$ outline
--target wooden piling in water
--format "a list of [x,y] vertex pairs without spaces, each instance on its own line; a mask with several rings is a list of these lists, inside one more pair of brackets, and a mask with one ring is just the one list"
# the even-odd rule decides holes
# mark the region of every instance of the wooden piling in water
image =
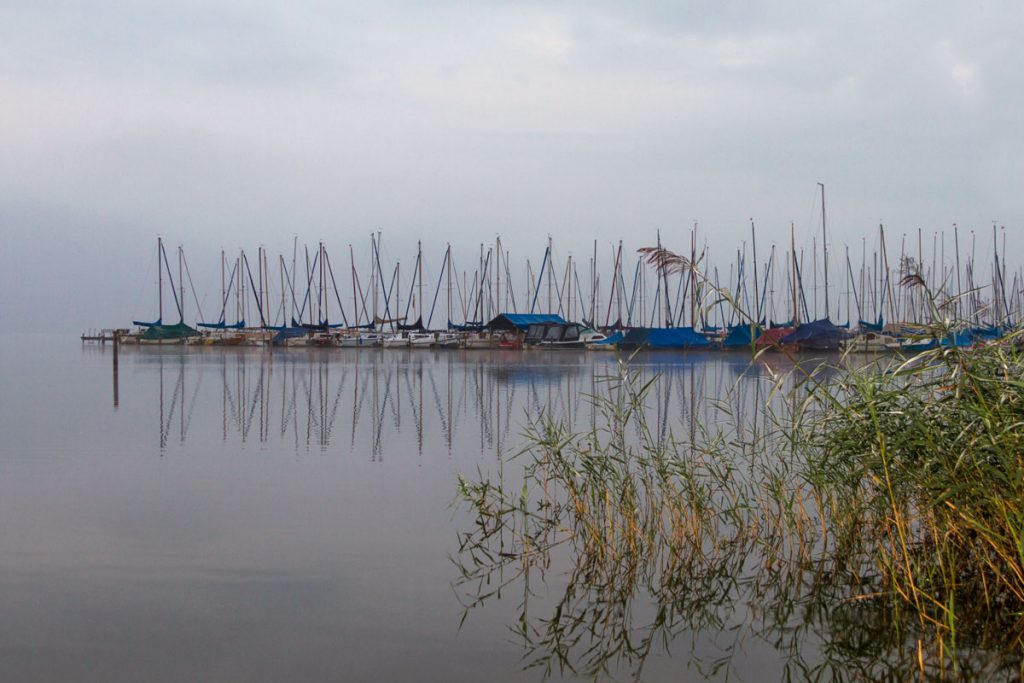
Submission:
[[112,368],[113,374],[113,405],[115,409],[119,406],[119,382],[118,378],[119,348],[120,334],[118,331],[114,331],[112,340],[113,354]]

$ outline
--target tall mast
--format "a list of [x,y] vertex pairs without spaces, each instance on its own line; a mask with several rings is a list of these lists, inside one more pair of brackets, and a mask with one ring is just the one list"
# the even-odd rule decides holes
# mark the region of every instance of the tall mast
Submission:
[[297,243],[298,239],[297,234],[293,234],[293,257],[291,275],[292,307],[292,314],[289,318],[294,319],[295,312],[295,283],[297,275]]
[[225,266],[225,255],[223,247],[221,253],[221,272],[222,294],[221,293],[222,309],[221,322],[226,322],[225,310],[226,304]]
[[890,311],[890,322],[894,323],[898,321],[899,315],[892,287],[891,275],[884,235],[884,225],[880,223],[879,228],[880,246],[882,254],[882,270],[884,273],[884,284],[881,297],[885,298],[887,294],[888,296]]
[[689,268],[690,292],[690,328],[696,328],[696,275],[695,271],[696,247],[696,236],[698,225],[697,221],[694,221],[694,226],[691,235],[691,247]]
[[183,274],[183,247],[179,244],[178,251],[179,279],[179,296],[178,303],[180,322],[184,323],[184,297]]
[[274,322],[270,315],[270,303],[271,299],[270,284],[269,269],[268,252],[266,248],[263,249],[263,267],[265,274],[266,304],[266,308],[267,326],[272,325]]
[[825,184],[818,182],[821,189],[822,211],[823,256],[824,264],[825,312],[825,318],[830,319],[829,297],[828,274],[827,240],[826,225]]
[[818,291],[817,268],[817,254],[816,235],[812,239],[812,265],[813,277],[812,281],[814,294],[813,301],[813,317],[817,320],[819,312],[817,305],[819,290]]
[[281,323],[282,327],[289,327],[288,322],[289,323],[286,310],[286,291],[285,266],[283,256],[279,255],[279,273],[281,285]]
[[794,326],[799,326],[800,317],[799,310],[799,302],[797,290],[798,284],[797,257],[795,249],[795,227],[793,222],[791,222],[791,246],[792,268],[791,288],[792,292],[792,317]]
[[329,325],[329,299],[327,289],[327,284],[326,257],[326,251],[324,243],[320,241],[320,273],[322,285],[323,309],[324,317],[323,322]]
[[525,301],[530,303],[529,313],[533,314],[535,300],[534,297],[534,288],[533,275],[531,263],[529,257],[526,260],[526,283],[527,285]]
[[[845,254],[847,269],[847,281],[846,286],[845,299],[847,318],[848,325],[850,321],[850,293],[851,285],[854,281],[849,255],[849,249],[848,245],[845,245]],[[858,312],[858,320],[862,317],[859,302],[857,300]]]
[[754,309],[755,313],[754,317],[755,323],[759,323],[761,318],[758,272],[758,266],[756,246],[756,235],[754,219],[750,218],[752,242],[753,271],[754,283]]
[[[657,267],[656,274],[657,281],[656,288],[656,292],[661,289],[662,282],[664,271],[663,255],[660,237],[660,229],[657,232],[657,239],[658,259],[656,263]],[[666,318],[662,318],[661,313],[661,297],[659,296],[656,301],[656,311],[657,319],[661,319],[666,327],[671,326],[668,320],[669,310],[665,311]],[[668,307],[668,289],[666,280],[664,292],[666,303],[666,310]]]
[[261,316],[263,318],[261,322],[265,325],[267,324],[264,292],[265,290],[263,260],[263,246],[259,245],[257,254],[258,281],[258,292],[256,292],[259,307],[262,311]]
[[495,265],[495,315],[502,313],[501,300],[501,287],[500,289],[502,254],[500,236],[496,236],[495,247],[495,254],[496,258]]
[[548,261],[547,265],[548,269],[547,276],[548,274],[548,313],[550,314],[552,311],[553,302],[552,297],[552,288],[553,284],[552,281],[553,263],[552,240],[551,236],[549,233],[548,256]]
[[[572,306],[572,277],[573,271],[572,256],[569,252],[567,260],[567,264],[565,274],[565,280],[563,283],[563,288],[566,292],[566,300],[564,307],[565,318],[570,321],[573,319]],[[560,297],[559,307],[563,310],[563,304]]]
[[371,232],[371,282],[373,285],[373,295],[372,299],[373,309],[373,321],[375,325],[378,315],[378,290],[376,284],[377,271],[379,270],[379,262],[377,256],[376,244],[374,235]]
[[421,241],[418,240],[417,244],[418,254],[417,258],[418,268],[418,295],[417,312],[421,321],[424,303],[423,298],[423,286],[422,275],[423,271]]
[[239,313],[239,319],[246,319],[245,313],[247,301],[245,299],[245,283],[243,263],[244,250],[240,248],[238,257],[236,257],[236,270],[238,273],[238,285],[236,288],[236,309]]
[[[1006,316],[1006,323],[1009,324],[1010,312],[1010,304],[1007,303],[1005,288],[1005,284],[1007,279],[1006,248],[1006,234],[1005,225],[1001,227],[1003,242],[1003,256],[1001,262],[1001,276],[1000,278],[1001,288],[1003,292],[1003,300],[1004,312]],[[1012,293],[1011,295],[1011,304],[1012,302]]]
[[244,280],[242,275],[241,258],[242,250],[236,258],[236,264],[234,270],[236,271],[237,282],[235,286],[235,298],[236,320],[245,321],[244,308],[244,291],[243,293]]
[[858,305],[859,317],[861,317],[863,310],[866,306],[866,249],[866,240],[862,236],[862,263],[860,271],[860,276],[859,280],[860,284],[860,292],[858,300]]
[[162,271],[163,265],[161,260],[162,256],[162,238],[158,235],[157,261],[158,269],[158,322],[162,324]]
[[354,318],[354,324],[358,327],[360,323],[360,310],[358,304],[356,281],[356,273],[354,259],[354,251],[351,243],[349,243],[350,255],[350,267],[352,283],[353,302]]
[[624,297],[623,287],[624,283],[624,278],[622,272],[622,241],[620,239],[616,256],[616,270],[618,274],[616,282],[617,286],[616,293],[617,319],[621,328],[622,323],[622,308]]
[[[927,284],[928,280],[925,271],[925,248],[921,233],[922,230],[919,226],[918,231],[918,272]],[[918,307],[921,311],[921,317],[923,323],[925,320],[925,296],[924,292],[919,291],[918,298]]]

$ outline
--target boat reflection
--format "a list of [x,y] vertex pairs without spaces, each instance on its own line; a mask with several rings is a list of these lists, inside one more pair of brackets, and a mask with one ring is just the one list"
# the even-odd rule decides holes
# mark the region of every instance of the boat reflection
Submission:
[[[211,423],[217,423],[220,440],[285,448],[296,453],[313,450],[367,454],[372,460],[413,452],[420,456],[465,454],[505,456],[519,451],[524,424],[542,414],[556,415],[577,430],[593,428],[599,415],[589,397],[609,393],[607,378],[618,373],[619,359],[609,355],[545,352],[523,353],[495,351],[446,352],[354,350],[341,354],[311,349],[305,353],[272,354],[259,350],[222,352],[182,347],[123,348],[122,365],[132,364],[133,382],[153,392],[158,416],[158,448],[185,445],[195,428],[208,438]],[[701,425],[712,423],[723,410],[749,411],[764,399],[775,370],[740,354],[640,354],[629,361],[642,382],[659,376],[649,398],[649,417],[660,435],[695,433]]]

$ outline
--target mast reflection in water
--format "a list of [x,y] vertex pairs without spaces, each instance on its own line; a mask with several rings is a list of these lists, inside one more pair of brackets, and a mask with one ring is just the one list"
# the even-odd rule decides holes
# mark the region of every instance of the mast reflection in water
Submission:
[[[110,404],[111,349],[70,346],[60,338],[9,339],[0,363],[7,392],[0,418],[6,448],[0,459],[0,609],[15,628],[0,637],[0,680],[357,680],[536,681],[544,674],[522,666],[543,656],[544,638],[510,639],[510,626],[519,631],[517,604],[529,594],[531,628],[575,585],[578,605],[619,606],[611,592],[592,593],[591,575],[556,550],[543,577],[535,566],[529,583],[504,589],[509,599],[489,600],[461,622],[467,585],[459,582],[460,540],[476,519],[455,501],[459,475],[519,477],[529,457],[521,454],[528,423],[548,413],[585,432],[602,423],[590,396],[609,396],[618,366],[613,354],[542,352],[306,349],[283,352],[241,348],[123,347],[119,351],[117,407]],[[724,409],[742,416],[743,429],[764,429],[756,406],[767,400],[773,372],[787,369],[780,358],[754,364],[745,355],[691,353],[639,356],[633,365],[642,383],[654,378],[646,414],[654,439],[691,438],[717,423]],[[671,656],[656,651],[644,664],[643,680],[675,680],[695,655],[718,650],[729,629],[694,612],[694,630],[668,629]],[[780,677],[780,648],[763,640],[735,649],[727,670]],[[637,619],[662,603],[650,584],[628,603]],[[697,596],[721,594],[731,579],[698,587],[681,571],[676,582]],[[818,653],[821,639],[798,637],[803,653]]]
[[[155,365],[158,375],[159,447],[164,450],[192,439],[209,437],[190,434],[195,413],[204,414],[202,429],[209,429],[209,415],[219,413],[220,438],[225,442],[256,442],[302,451],[366,454],[373,460],[414,452],[419,456],[459,451],[481,454],[507,455],[520,449],[522,430],[529,420],[545,413],[559,416],[575,429],[596,425],[597,414],[590,397],[607,390],[603,380],[616,373],[617,358],[608,355],[550,352],[453,352],[357,350],[268,354],[233,350],[216,356],[202,352],[134,349],[136,363],[147,368]],[[766,370],[740,354],[692,354],[670,358],[652,355],[633,360],[639,378],[660,377],[650,399],[650,416],[659,435],[683,429],[693,435],[701,419],[712,419],[718,409],[708,397],[733,395],[736,411],[750,410],[762,397],[764,382],[747,381]]]

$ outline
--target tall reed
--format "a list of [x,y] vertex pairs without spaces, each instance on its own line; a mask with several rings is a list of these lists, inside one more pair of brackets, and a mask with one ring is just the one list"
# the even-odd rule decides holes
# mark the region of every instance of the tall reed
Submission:
[[[638,681],[651,648],[667,649],[683,634],[725,628],[741,618],[759,617],[762,637],[790,643],[793,671],[800,676],[887,678],[1019,677],[1024,647],[1024,359],[1013,336],[999,344],[970,350],[949,346],[912,358],[859,363],[798,364],[792,373],[771,377],[764,406],[742,419],[731,396],[717,398],[717,418],[700,424],[692,435],[661,437],[648,423],[646,399],[654,380],[642,383],[625,358],[593,401],[597,418],[591,431],[574,433],[552,413],[529,422],[520,459],[524,474],[511,482],[460,478],[459,497],[475,516],[475,527],[461,534],[459,590],[469,611],[519,581],[525,585],[516,632],[526,644],[526,664],[602,677],[627,669]],[[546,617],[529,612],[531,588],[554,567],[563,568],[564,591]],[[733,654],[726,650],[719,659],[695,663],[703,674],[715,673]],[[653,610],[645,620],[637,618],[641,604]],[[744,599],[759,607],[737,608]]]

